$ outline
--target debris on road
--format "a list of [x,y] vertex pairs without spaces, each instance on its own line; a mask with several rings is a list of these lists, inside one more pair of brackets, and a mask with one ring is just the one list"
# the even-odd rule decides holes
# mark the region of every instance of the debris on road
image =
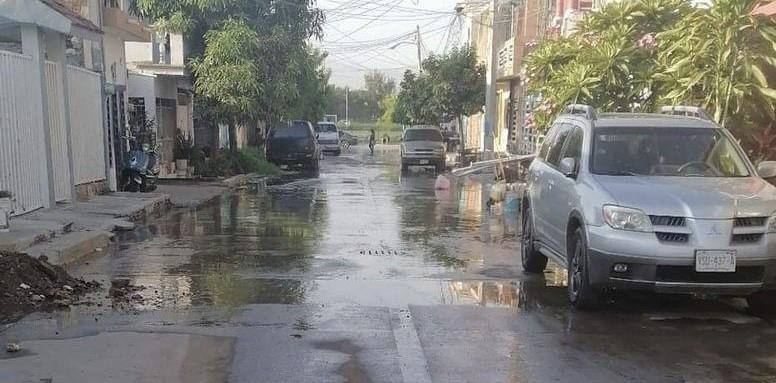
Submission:
[[20,345],[16,343],[8,343],[6,346],[6,350],[8,353],[12,353],[19,352],[21,349]]
[[138,292],[146,289],[146,286],[140,286],[132,285],[129,279],[115,279],[111,281],[111,286],[109,293],[111,299],[119,303],[134,301],[136,302],[140,302],[144,300],[143,296],[137,293]]
[[0,270],[4,270],[0,277],[0,306],[8,308],[1,311],[0,318],[1,323],[39,308],[67,306],[77,301],[80,296],[96,289],[101,285],[95,281],[89,282],[71,276],[61,267],[48,263],[46,257],[34,258],[25,254],[15,253],[1,253],[0,258]]

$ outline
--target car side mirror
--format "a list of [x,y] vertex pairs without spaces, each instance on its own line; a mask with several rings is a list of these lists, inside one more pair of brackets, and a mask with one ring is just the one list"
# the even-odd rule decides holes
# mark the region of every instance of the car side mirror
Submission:
[[764,161],[759,164],[757,168],[758,175],[762,178],[767,179],[776,177],[776,161]]
[[317,141],[319,138],[319,134],[316,134],[315,137]]
[[573,158],[568,157],[562,159],[560,163],[560,170],[562,174],[567,177],[572,178],[576,178],[577,174],[577,161]]

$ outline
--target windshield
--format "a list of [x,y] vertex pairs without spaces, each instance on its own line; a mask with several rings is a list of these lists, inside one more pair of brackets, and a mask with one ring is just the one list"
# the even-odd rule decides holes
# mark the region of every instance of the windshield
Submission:
[[307,138],[309,133],[308,127],[302,124],[293,124],[293,125],[276,129],[273,134],[273,138]]
[[404,141],[435,141],[442,142],[443,139],[440,132],[435,129],[412,129],[406,131],[404,135]]
[[593,174],[610,175],[688,176],[705,177],[742,177],[750,175],[747,166],[735,146],[720,129],[674,128],[613,128],[596,128],[592,169]]
[[336,132],[337,130],[336,125],[334,124],[317,124],[315,127],[315,131],[319,133],[324,132]]

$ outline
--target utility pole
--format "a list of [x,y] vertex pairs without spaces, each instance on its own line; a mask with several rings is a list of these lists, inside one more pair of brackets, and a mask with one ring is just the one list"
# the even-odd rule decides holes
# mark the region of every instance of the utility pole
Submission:
[[419,73],[422,72],[422,63],[421,42],[421,38],[420,29],[419,25],[417,25],[416,34],[417,32],[416,39],[417,47],[417,51],[418,65]]
[[345,102],[345,119],[349,124],[349,89],[350,88],[346,87]]
[[496,45],[496,17],[498,4],[498,0],[493,0],[492,10],[491,25],[490,54],[487,69],[486,103],[484,123],[484,137],[483,148],[486,153],[494,151],[494,128],[497,120],[496,95],[496,91],[498,56],[498,48]]

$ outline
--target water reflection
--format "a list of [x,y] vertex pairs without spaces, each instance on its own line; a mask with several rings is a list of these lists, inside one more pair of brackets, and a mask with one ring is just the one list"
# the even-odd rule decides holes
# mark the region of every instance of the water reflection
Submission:
[[297,280],[268,278],[266,274],[303,273],[309,270],[314,248],[326,233],[327,208],[325,191],[318,187],[307,187],[293,190],[268,190],[257,193],[242,191],[195,211],[182,211],[140,227],[135,231],[123,234],[121,240],[124,244],[117,255],[104,266],[110,269],[106,274],[114,277],[129,277],[134,284],[148,287],[142,294],[153,305],[185,309],[197,305],[231,306],[254,303],[301,303],[309,286]]

